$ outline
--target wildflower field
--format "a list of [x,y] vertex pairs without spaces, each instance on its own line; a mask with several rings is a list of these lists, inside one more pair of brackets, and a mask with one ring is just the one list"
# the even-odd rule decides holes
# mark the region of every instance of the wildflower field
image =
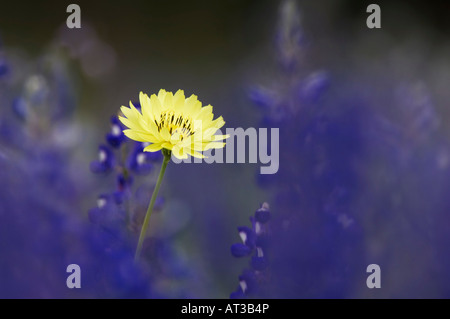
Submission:
[[24,4],[17,2],[3,3],[0,12],[0,298],[146,298],[165,299],[442,298],[450,298],[450,36],[450,4],[414,1],[292,0],[169,1],[87,2],[65,3],[51,0]]

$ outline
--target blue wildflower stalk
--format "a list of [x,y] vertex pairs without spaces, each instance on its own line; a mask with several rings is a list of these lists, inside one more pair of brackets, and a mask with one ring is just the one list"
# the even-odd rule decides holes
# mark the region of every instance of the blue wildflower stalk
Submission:
[[252,224],[252,228],[245,226],[237,227],[242,243],[236,243],[231,246],[231,254],[237,258],[252,256],[250,260],[250,268],[244,270],[239,277],[239,287],[229,297],[233,299],[250,297],[261,290],[260,284],[266,276],[269,263],[267,258],[269,230],[269,221],[271,217],[268,203],[263,203],[261,206],[250,219]]
[[[253,245],[247,240],[241,245],[234,245],[232,252],[234,256],[252,256],[249,269],[243,272],[240,278],[240,287],[229,297],[273,297],[292,298],[322,296],[341,297],[348,291],[350,279],[355,273],[363,256],[361,252],[363,239],[360,233],[358,220],[354,217],[355,207],[354,200],[361,188],[361,180],[353,164],[364,150],[359,122],[365,120],[365,113],[352,102],[338,108],[335,101],[330,107],[322,97],[329,84],[329,74],[318,69],[305,76],[306,71],[300,68],[305,65],[304,56],[303,36],[296,1],[286,0],[281,3],[280,20],[276,45],[280,74],[275,82],[266,87],[257,86],[250,91],[250,98],[263,112],[262,126],[279,128],[281,148],[279,171],[272,175],[257,175],[260,186],[274,188],[274,197],[269,200],[277,207],[278,215],[270,221],[271,232],[270,241],[264,236],[257,234],[265,223],[253,223],[252,233],[258,243]],[[267,243],[276,248],[270,251],[270,277],[268,273]],[[293,248],[292,243],[299,243]]]

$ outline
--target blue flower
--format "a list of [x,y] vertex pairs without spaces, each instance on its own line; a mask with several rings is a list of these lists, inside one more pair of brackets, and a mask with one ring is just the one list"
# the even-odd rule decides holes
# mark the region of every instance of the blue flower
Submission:
[[268,205],[263,204],[262,207],[255,211],[255,221],[259,223],[264,224],[268,222],[270,220],[271,216],[270,211]]
[[[145,152],[143,151],[145,147],[144,144],[146,143],[138,142],[133,142],[133,148],[128,158],[127,167],[133,172],[140,175],[145,175],[151,172],[153,168],[153,164],[151,162],[154,157],[153,152]],[[159,154],[159,152],[154,152]]]
[[248,246],[244,244],[240,243],[236,243],[231,246],[231,252],[234,257],[242,257],[247,256],[251,254],[253,250]]
[[125,136],[123,133],[123,126],[116,116],[111,117],[111,128],[110,132],[108,132],[106,136],[106,140],[111,147],[115,148],[119,148],[124,141],[125,140]]
[[231,245],[231,252],[234,257],[246,257],[253,254],[250,260],[250,264],[251,268],[245,270],[239,278],[239,286],[237,290],[230,295],[230,298],[243,298],[253,294],[259,289],[256,278],[265,276],[264,271],[270,266],[266,255],[268,250],[268,238],[269,232],[268,223],[271,217],[270,215],[269,206],[267,203],[263,203],[260,208],[256,210],[255,215],[249,218],[252,224],[252,228],[244,226],[238,227],[238,232],[242,242]]
[[239,281],[239,285],[236,290],[230,294],[230,299],[241,299],[246,298],[253,295],[258,292],[259,288],[257,276],[254,270],[250,269],[245,269],[242,274],[238,277]]
[[111,172],[114,167],[115,161],[114,155],[112,151],[108,146],[104,145],[100,145],[98,149],[99,150],[98,155],[98,160],[92,161],[90,165],[90,168],[92,172],[97,173],[107,173]]

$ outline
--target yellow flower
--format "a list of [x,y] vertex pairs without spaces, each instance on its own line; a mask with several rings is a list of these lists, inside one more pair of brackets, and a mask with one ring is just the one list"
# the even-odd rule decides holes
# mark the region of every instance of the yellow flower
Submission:
[[163,149],[170,150],[174,156],[180,159],[186,159],[188,154],[195,157],[204,158],[205,156],[200,152],[214,148],[223,148],[225,143],[221,141],[229,137],[228,135],[214,135],[225,123],[221,116],[214,120],[213,119],[212,105],[208,105],[204,107],[194,94],[185,99],[184,90],[178,90],[174,95],[170,92],[160,89],[158,95],[154,94],[150,97],[142,92],[140,92],[141,113],[136,109],[130,101],[130,109],[122,105],[121,110],[125,117],[119,116],[120,121],[129,129],[124,130],[124,134],[132,140],[152,143],[143,150],[153,152]]

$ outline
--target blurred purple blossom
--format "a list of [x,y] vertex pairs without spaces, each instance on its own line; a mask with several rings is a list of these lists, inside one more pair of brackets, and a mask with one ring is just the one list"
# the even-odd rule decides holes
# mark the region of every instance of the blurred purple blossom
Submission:
[[260,284],[269,274],[265,271],[269,264],[267,253],[268,253],[269,235],[269,227],[268,223],[271,216],[268,203],[263,203],[260,208],[256,210],[254,216],[250,217],[252,228],[244,226],[238,227],[238,232],[242,242],[231,245],[231,252],[234,257],[240,258],[252,255],[249,264],[250,268],[246,268],[239,277],[239,285],[236,291],[231,294],[229,298],[238,298],[251,297],[258,293],[261,294],[261,289]]
[[[263,116],[259,126],[280,128],[280,170],[275,175],[258,175],[258,182],[261,187],[272,191],[271,206],[277,213],[271,220],[271,232],[270,279],[266,282],[264,291],[259,291],[255,296],[274,298],[345,298],[363,296],[426,297],[447,296],[449,277],[444,270],[449,265],[449,258],[444,257],[449,238],[444,230],[449,218],[444,217],[449,203],[444,194],[448,188],[448,142],[440,128],[440,118],[433,103],[433,98],[424,82],[410,84],[384,74],[380,75],[384,80],[382,93],[371,92],[368,80],[356,73],[340,81],[333,75],[333,83],[329,82],[330,73],[323,71],[314,72],[303,80],[304,49],[297,39],[304,39],[299,30],[299,17],[295,17],[295,1],[286,1],[282,4],[278,53],[283,63],[276,80],[268,87],[257,87],[250,91],[250,98],[260,109]],[[381,291],[365,290],[365,266],[377,262],[384,271],[395,273],[396,279],[391,278]],[[235,256],[246,256],[250,253],[243,243],[233,247]],[[240,287],[232,296],[242,297],[246,281],[242,278]],[[427,278],[416,279],[423,270],[430,274]],[[415,263],[421,263],[415,269],[408,268]],[[437,220],[444,224],[436,225]]]

